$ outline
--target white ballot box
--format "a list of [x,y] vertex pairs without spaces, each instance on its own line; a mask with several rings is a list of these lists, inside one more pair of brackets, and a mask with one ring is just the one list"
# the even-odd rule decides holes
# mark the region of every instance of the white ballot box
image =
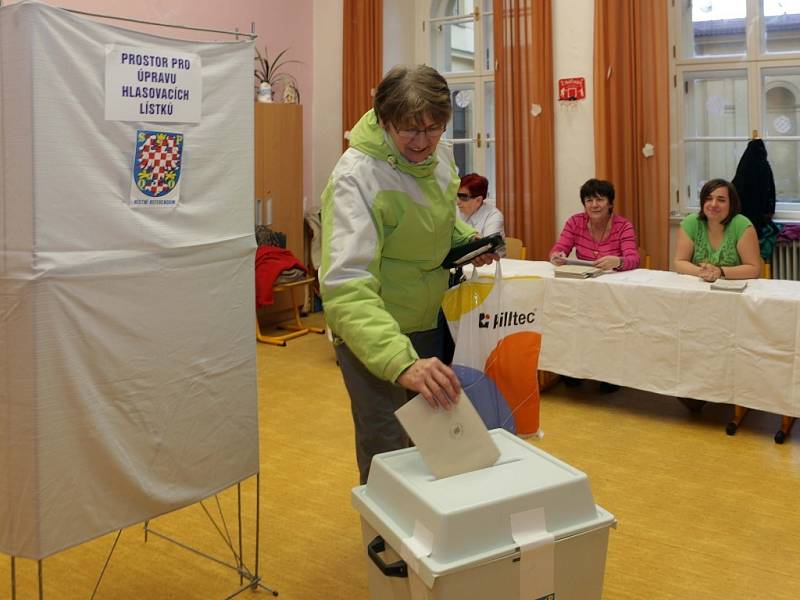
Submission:
[[463,600],[478,599],[509,600],[600,600],[602,592],[609,527],[617,522],[611,514],[594,503],[586,474],[536,448],[502,429],[489,432],[502,453],[494,466],[438,480],[429,472],[415,447],[374,456],[368,483],[353,489],[352,502],[361,515],[371,600]]

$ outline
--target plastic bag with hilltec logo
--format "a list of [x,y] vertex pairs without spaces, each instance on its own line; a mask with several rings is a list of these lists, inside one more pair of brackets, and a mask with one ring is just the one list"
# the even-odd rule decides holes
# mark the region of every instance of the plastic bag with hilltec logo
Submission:
[[499,261],[494,277],[477,276],[477,270],[470,279],[449,290],[443,299],[443,309],[455,342],[455,352],[452,366],[460,380],[465,392],[489,429],[501,427],[519,435],[532,435],[539,431],[539,393],[537,371],[541,339],[540,312],[544,297],[544,280],[533,276],[503,278]]

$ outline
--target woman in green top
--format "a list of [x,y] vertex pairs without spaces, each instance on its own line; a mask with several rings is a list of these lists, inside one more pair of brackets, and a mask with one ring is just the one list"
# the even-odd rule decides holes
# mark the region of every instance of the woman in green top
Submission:
[[677,236],[674,266],[678,273],[695,275],[708,282],[712,282],[720,278],[733,279],[745,279],[758,278],[763,270],[757,235],[750,221],[740,213],[740,201],[734,185],[723,179],[712,179],[703,186],[700,193],[701,203],[699,213],[689,215],[682,221]]

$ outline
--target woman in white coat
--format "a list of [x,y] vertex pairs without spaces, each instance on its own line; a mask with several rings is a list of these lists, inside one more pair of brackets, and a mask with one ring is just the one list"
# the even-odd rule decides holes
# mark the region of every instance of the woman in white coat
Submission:
[[480,237],[485,237],[496,234],[504,236],[504,219],[502,213],[495,207],[485,203],[489,183],[486,178],[475,173],[470,173],[462,177],[457,195],[457,202],[461,219],[476,229]]

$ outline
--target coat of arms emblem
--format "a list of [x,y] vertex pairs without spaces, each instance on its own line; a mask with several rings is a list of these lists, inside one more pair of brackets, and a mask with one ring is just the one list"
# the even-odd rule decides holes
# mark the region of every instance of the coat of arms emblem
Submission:
[[136,150],[133,168],[133,177],[135,186],[140,193],[151,198],[160,198],[169,194],[177,188],[181,173],[183,134],[157,131],[149,131],[137,130]]

